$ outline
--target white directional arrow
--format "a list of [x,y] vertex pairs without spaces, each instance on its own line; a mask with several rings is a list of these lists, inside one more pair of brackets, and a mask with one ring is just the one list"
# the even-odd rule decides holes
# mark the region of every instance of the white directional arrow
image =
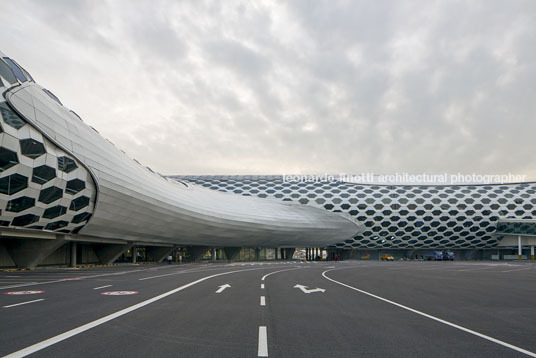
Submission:
[[326,290],[321,288],[309,289],[308,290],[307,286],[306,286],[298,284],[294,286],[294,288],[298,288],[303,291],[302,292],[307,294],[316,292],[320,292],[324,293]]
[[232,286],[228,284],[225,284],[218,287],[220,288],[216,291],[215,292],[219,294],[219,293],[223,292],[226,288],[230,288]]

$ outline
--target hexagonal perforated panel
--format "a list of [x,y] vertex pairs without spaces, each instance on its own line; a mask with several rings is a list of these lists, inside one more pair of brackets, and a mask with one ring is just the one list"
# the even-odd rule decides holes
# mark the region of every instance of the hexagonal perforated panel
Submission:
[[[66,153],[41,135],[41,133],[27,123],[12,110],[6,102],[0,102],[0,114],[3,124],[0,138],[0,224],[7,227],[12,226],[23,227],[31,229],[56,231],[65,233],[79,231],[83,225],[91,216],[94,207],[95,187],[89,172]],[[84,209],[84,213],[78,215],[74,210]]]
[[499,218],[533,219],[536,215],[536,183],[489,185],[467,185],[451,186],[429,185],[424,186],[392,185],[386,186],[337,182],[291,183],[283,181],[283,176],[175,176],[174,178],[193,183],[215,190],[248,196],[269,197],[320,207],[335,212],[345,212],[353,216],[359,222],[365,226],[363,233],[350,240],[335,245],[341,248],[488,248],[497,245],[497,237],[493,235]]

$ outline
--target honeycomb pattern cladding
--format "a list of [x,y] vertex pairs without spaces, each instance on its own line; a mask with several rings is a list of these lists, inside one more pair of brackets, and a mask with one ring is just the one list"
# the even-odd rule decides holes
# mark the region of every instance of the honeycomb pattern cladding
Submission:
[[364,225],[364,231],[354,238],[335,245],[340,248],[488,248],[495,247],[500,238],[494,235],[499,218],[534,219],[536,215],[536,183],[450,186],[431,185],[421,186],[395,185],[385,186],[339,182],[325,182],[295,183],[283,182],[283,176],[175,176],[174,178],[200,185],[215,190],[249,196],[267,197],[320,207],[335,212],[345,212],[351,215],[360,223]]
[[5,101],[0,103],[0,226],[13,227],[22,227],[26,229],[46,230],[65,233],[77,233],[87,222],[93,213],[95,194],[95,185],[88,171],[66,153],[44,137],[34,128],[14,112]]

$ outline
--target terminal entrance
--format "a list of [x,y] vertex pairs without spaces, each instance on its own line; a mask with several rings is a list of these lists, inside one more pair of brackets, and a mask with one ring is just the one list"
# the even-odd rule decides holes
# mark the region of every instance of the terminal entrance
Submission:
[[[517,259],[520,261],[529,259],[534,262],[535,258],[536,234],[536,220],[527,219],[523,220],[511,219],[501,219],[498,223],[496,233],[496,235],[500,237],[499,247],[513,247],[517,248]],[[505,259],[511,259],[509,256]]]

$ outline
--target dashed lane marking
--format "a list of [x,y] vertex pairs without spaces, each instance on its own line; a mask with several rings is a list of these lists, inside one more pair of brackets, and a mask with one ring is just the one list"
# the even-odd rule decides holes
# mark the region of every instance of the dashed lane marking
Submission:
[[261,296],[260,299],[260,306],[264,306],[266,305],[266,301],[265,296]]
[[113,285],[104,285],[106,286],[102,286],[93,288],[95,290],[103,289],[104,288],[110,287]]
[[[266,270],[266,267],[262,267],[256,268],[238,270],[219,273],[204,277],[169,291],[136,304],[88,323],[32,345],[19,350],[3,357],[4,358],[19,358],[24,357],[44,349],[55,344],[96,327],[141,308],[197,284],[212,278],[230,274],[258,270]],[[267,357],[266,332],[264,335],[264,344],[263,344],[265,355],[258,355],[262,357]],[[261,347],[260,341],[259,343],[259,348]],[[262,351],[259,349],[259,354]]]
[[267,331],[266,326],[259,326],[259,330],[258,351],[258,357],[268,357],[267,333]]
[[24,305],[41,301],[45,300],[43,299],[39,299],[35,300],[27,301],[15,304],[14,304],[3,306],[3,308],[9,308]]

